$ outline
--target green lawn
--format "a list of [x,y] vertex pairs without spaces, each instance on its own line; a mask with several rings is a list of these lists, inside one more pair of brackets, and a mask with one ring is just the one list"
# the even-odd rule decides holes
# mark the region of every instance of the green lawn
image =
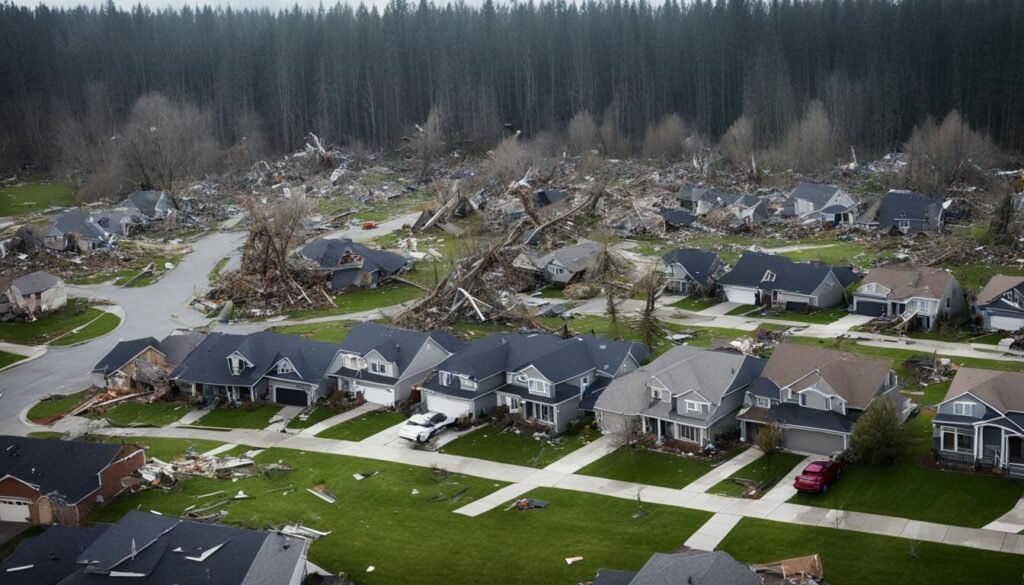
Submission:
[[208,280],[212,283],[219,279],[220,275],[227,264],[230,260],[230,256],[227,256],[218,260],[218,261],[211,270],[208,276]]
[[867,534],[830,528],[802,526],[749,518],[745,518],[731,531],[718,548],[746,563],[763,563],[812,554],[820,554],[829,585],[855,585],[889,583],[905,585],[937,585],[1011,584],[1019,583],[1024,572],[1024,556],[992,552],[963,547],[924,542],[916,542],[911,555],[912,540]]
[[229,408],[223,407],[214,409],[196,421],[195,426],[202,426],[226,428],[253,429],[263,429],[270,424],[269,420],[281,410],[282,406],[265,404],[257,406],[254,410],[248,410],[241,408]]
[[145,448],[147,458],[155,458],[165,461],[170,461],[185,454],[190,446],[197,453],[203,453],[219,447],[225,443],[216,441],[204,440],[146,437],[114,437],[98,436],[89,439],[110,443],[124,443],[139,444]]
[[759,308],[753,305],[741,305],[725,313],[730,316],[743,316],[753,312]]
[[830,309],[819,310],[809,313],[793,311],[773,311],[768,314],[761,312],[748,316],[769,319],[773,319],[815,324],[829,324],[851,314],[843,307],[835,307]]
[[820,261],[830,265],[843,266],[854,265],[865,267],[877,262],[885,253],[868,250],[863,242],[823,241],[818,243],[827,247],[779,253],[797,262],[812,261]]
[[691,311],[702,311],[721,303],[721,299],[710,297],[692,298],[694,297],[687,297],[670,305],[670,306],[681,309]]
[[[624,446],[585,467],[577,473],[581,474],[628,482],[672,488],[682,488],[713,469],[714,465],[707,461],[664,453],[651,451],[643,447],[634,447]],[[722,459],[715,461],[719,464],[738,454],[742,448],[725,454]]]
[[[364,585],[447,585],[455,583],[501,583],[505,585],[535,585],[539,583],[576,583],[591,580],[599,568],[638,569],[656,551],[672,551],[710,517],[709,513],[644,504],[647,515],[635,520],[636,502],[591,494],[539,488],[526,496],[551,502],[548,508],[523,512],[496,509],[473,519],[452,512],[504,486],[491,480],[455,475],[438,481],[430,469],[394,463],[271,448],[257,457],[257,462],[286,462],[294,471],[270,478],[259,477],[230,482],[202,479],[183,482],[172,492],[147,491],[114,500],[95,514],[95,521],[112,521],[133,509],[152,510],[175,516],[196,502],[195,496],[221,490],[243,490],[255,498],[228,503],[228,524],[259,528],[293,522],[334,533],[311,544],[310,561],[334,573],[344,571],[357,576]],[[339,500],[330,505],[305,492],[305,488],[323,483]],[[381,472],[371,480],[355,481],[353,473]],[[269,491],[290,486],[298,490],[287,495]],[[582,556],[584,560],[567,566],[565,557]]]
[[942,382],[922,387],[916,387],[911,390],[914,392],[923,392],[923,394],[911,394],[909,390],[904,389],[904,394],[906,394],[917,404],[923,406],[932,406],[936,405],[943,400],[952,382]]
[[525,433],[517,434],[511,431],[501,432],[495,426],[486,426],[467,434],[445,445],[440,451],[444,453],[530,467],[543,468],[570,453],[597,439],[601,434],[594,429],[576,434],[565,434],[555,446],[543,440],[538,440]]
[[271,331],[284,334],[299,335],[313,340],[334,343],[340,343],[348,333],[354,323],[350,321],[331,321],[320,323],[298,324],[294,325],[277,327],[272,328]]
[[1010,510],[1024,494],[1024,483],[981,473],[938,470],[922,466],[920,462],[930,458],[931,432],[930,417],[922,413],[907,423],[911,441],[902,463],[889,467],[874,467],[863,465],[848,467],[842,479],[834,484],[826,494],[799,494],[789,501],[794,503],[838,509],[903,517],[917,520],[971,527],[981,527]]
[[92,394],[88,390],[68,395],[56,400],[42,400],[36,403],[27,413],[27,417],[30,421],[39,422],[71,410],[86,401]]
[[406,417],[397,412],[385,411],[374,411],[329,428],[316,435],[317,437],[358,442],[404,421]]
[[397,283],[383,285],[375,289],[361,288],[351,290],[337,295],[334,300],[335,308],[308,310],[291,312],[288,316],[293,319],[308,319],[318,317],[356,313],[389,307],[413,300],[423,295],[424,291],[416,287],[406,284]]
[[565,298],[564,291],[565,290],[561,288],[547,287],[540,291],[541,298],[546,298],[563,299]]
[[301,420],[297,417],[290,420],[287,426],[290,429],[301,429],[308,428],[326,419],[339,414],[339,411],[327,406],[318,406],[313,410],[305,421]]
[[[781,481],[788,481],[787,474],[804,459],[804,456],[786,453],[777,453],[769,457],[763,456],[740,469],[728,477],[735,479],[741,479],[759,482],[768,482],[761,488],[765,492]],[[746,488],[735,482],[726,479],[711,487],[707,492],[736,497],[741,497]]]
[[950,270],[957,279],[964,291],[980,292],[990,279],[997,274],[1001,274],[1009,276],[1024,276],[1024,270],[1016,266],[1003,266],[978,263],[969,263],[953,265],[944,265],[940,267]]
[[0,369],[5,368],[26,359],[26,357],[21,355],[0,351]]
[[[69,300],[70,304],[33,322],[16,322],[0,323],[0,340],[26,345],[44,345],[65,334],[70,334],[57,341],[54,345],[67,345],[87,340],[113,330],[120,322],[118,317],[92,307],[79,311],[73,307],[74,302]],[[76,333],[69,333],[73,330],[85,326],[82,330]]]
[[68,207],[75,204],[71,187],[67,185],[56,183],[33,183],[18,186],[6,187],[0,187],[0,216],[9,216],[46,210],[52,206]]
[[124,403],[116,405],[107,412],[105,416],[108,422],[113,426],[121,427],[134,426],[141,426],[162,427],[178,420],[192,409],[189,405],[178,402],[155,402],[150,404],[136,403]]

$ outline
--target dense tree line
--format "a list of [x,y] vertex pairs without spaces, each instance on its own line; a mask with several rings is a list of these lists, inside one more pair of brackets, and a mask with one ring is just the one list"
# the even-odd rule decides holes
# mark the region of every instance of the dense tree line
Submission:
[[399,140],[437,108],[452,139],[472,148],[490,148],[507,124],[529,136],[548,130],[563,131],[576,113],[587,111],[599,127],[612,128],[641,152],[645,130],[674,113],[701,134],[718,139],[744,114],[741,138],[763,146],[782,143],[788,130],[809,111],[826,116],[840,142],[877,152],[902,144],[930,116],[940,120],[955,108],[971,126],[992,136],[1004,149],[1024,150],[1024,9],[1022,0],[699,0],[658,4],[619,1],[571,3],[560,0],[472,6],[394,0],[384,9],[347,6],[278,12],[207,7],[157,10],[142,8],[61,9],[0,6],[0,160],[53,162],[61,121],[97,114],[87,96],[103,95],[101,119],[122,124],[138,98],[155,91],[209,115],[214,137],[223,145],[238,144],[241,137],[258,131],[275,151],[296,148],[310,130],[332,141],[382,145]]

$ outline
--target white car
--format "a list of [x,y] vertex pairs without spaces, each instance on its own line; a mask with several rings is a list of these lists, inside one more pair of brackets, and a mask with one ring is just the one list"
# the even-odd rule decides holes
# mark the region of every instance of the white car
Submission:
[[424,443],[440,432],[446,427],[456,422],[455,418],[436,412],[426,412],[428,413],[414,415],[408,419],[406,423],[401,429],[399,435],[402,438],[420,443]]

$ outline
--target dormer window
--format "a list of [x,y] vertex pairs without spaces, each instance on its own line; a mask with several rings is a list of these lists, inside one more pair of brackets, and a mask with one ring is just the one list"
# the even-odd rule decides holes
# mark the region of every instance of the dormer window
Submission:
[[228,358],[229,364],[230,369],[232,374],[236,376],[240,375],[244,369],[245,363],[238,355],[233,355]]
[[443,372],[439,372],[439,378],[441,385],[446,386],[452,386],[452,375],[450,372],[446,372],[442,371]]
[[377,361],[369,361],[369,368],[372,373],[381,374],[387,374],[387,364]]
[[278,363],[277,370],[277,374],[288,374],[294,372],[294,368],[290,361],[286,359]]
[[546,381],[540,380],[530,379],[528,383],[528,388],[530,393],[535,394],[540,394],[545,395],[549,394],[549,385]]
[[955,402],[953,405],[954,415],[961,416],[972,417],[974,410],[974,404],[970,402]]
[[770,270],[766,270],[761,282],[766,282],[771,283],[775,282],[776,278],[776,274]]
[[865,292],[871,293],[875,293],[877,288],[875,283],[867,283],[869,284],[865,284],[863,288]]

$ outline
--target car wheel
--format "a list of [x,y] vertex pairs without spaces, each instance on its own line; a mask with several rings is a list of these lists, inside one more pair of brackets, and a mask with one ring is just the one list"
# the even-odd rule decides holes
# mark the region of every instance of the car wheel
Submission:
[[829,489],[829,483],[828,485],[827,483],[822,486],[821,491],[823,493],[827,493]]
[[429,438],[430,437],[425,437],[422,435],[421,435],[417,437],[417,442],[421,444],[425,443]]

